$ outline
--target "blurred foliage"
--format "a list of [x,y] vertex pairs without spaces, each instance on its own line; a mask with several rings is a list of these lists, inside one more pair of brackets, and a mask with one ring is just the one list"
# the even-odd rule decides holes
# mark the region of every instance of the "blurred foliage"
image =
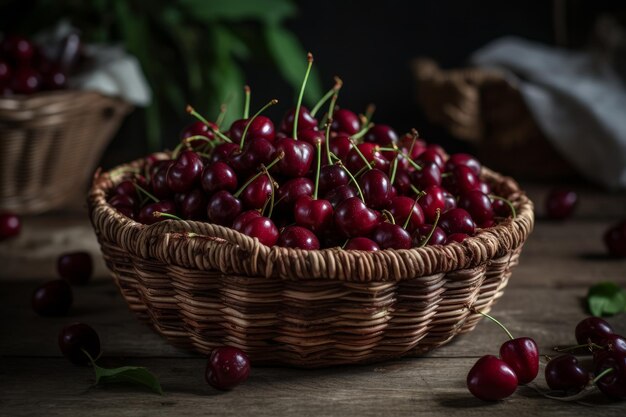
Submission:
[[[295,16],[297,9],[292,0],[13,0],[1,0],[0,30],[32,34],[65,19],[80,30],[86,42],[122,43],[129,52],[137,57],[154,94],[153,102],[146,110],[146,129],[151,150],[161,149],[161,121],[171,119],[172,114],[182,116],[188,102],[210,118],[218,112],[221,103],[229,99],[229,109],[240,109],[243,105],[243,86],[245,78],[241,68],[243,62],[259,55],[271,59],[280,74],[297,92],[306,69],[306,53],[295,35],[282,26],[285,19]],[[312,72],[307,88],[306,102],[311,103],[321,96],[319,77]],[[239,116],[239,112],[229,111],[226,123]]]

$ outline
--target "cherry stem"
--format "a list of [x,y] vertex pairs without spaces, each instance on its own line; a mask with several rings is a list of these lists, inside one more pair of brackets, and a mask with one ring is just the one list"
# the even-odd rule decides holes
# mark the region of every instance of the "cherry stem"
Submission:
[[249,86],[245,84],[244,89],[245,99],[244,104],[243,119],[247,119],[249,117],[249,113],[251,96],[251,90]]
[[422,170],[422,167],[412,160],[409,155],[408,155],[395,146],[393,147],[379,147],[378,150],[381,151],[386,151],[395,152],[399,155],[403,156],[416,170]]
[[188,105],[187,106],[186,111],[193,116],[204,123],[209,129],[209,130],[225,142],[232,143],[232,140],[218,130],[213,127],[210,122],[209,122],[195,110],[192,106]]
[[376,107],[373,103],[370,103],[366,108],[365,114],[364,115],[365,119],[363,124],[366,125],[370,122],[372,118],[374,113],[375,113]]
[[313,200],[317,200],[318,196],[319,182],[320,178],[321,164],[321,159],[322,155],[321,148],[321,144],[319,141],[316,143],[317,157],[317,166],[315,182],[315,186],[313,196]]
[[395,219],[393,215],[389,210],[384,209],[381,211],[383,214],[391,223],[395,225],[396,223]]
[[408,152],[408,156],[411,156],[415,145],[419,135],[416,129],[412,129],[411,133],[412,133],[413,138]]
[[421,191],[416,187],[412,184],[409,185],[411,189],[414,193],[419,194],[423,192]]
[[370,164],[370,163],[358,147],[356,143],[353,139],[353,137],[350,137],[349,140],[350,142],[353,146],[353,148],[366,165],[368,169],[372,169],[373,168]]
[[374,125],[373,123],[368,123],[358,132],[355,134],[351,136],[351,139],[357,140],[364,136]]
[[293,130],[293,136],[294,140],[297,140],[297,128],[299,116],[305,89],[308,78],[312,67],[313,61],[313,55],[309,52],[307,55],[307,59],[308,63],[307,68],[304,79],[302,84],[297,103],[294,117]]
[[574,351],[578,349],[584,348],[588,348],[592,353],[594,349],[603,349],[604,347],[592,342],[590,342],[586,344],[583,344],[561,348],[557,346],[556,346],[552,349],[557,352],[563,352]]
[[495,200],[500,200],[506,203],[509,207],[511,211],[512,217],[512,219],[516,219],[516,212],[515,208],[511,202],[511,201],[505,198],[495,195],[491,194],[493,195],[489,195],[489,197]]
[[608,368],[604,370],[594,378],[591,382],[591,384],[595,385],[597,382],[598,381],[608,374],[614,371],[614,368]]
[[95,359],[90,355],[88,351],[81,347],[80,349],[86,356],[89,360],[91,362],[92,366],[96,367],[97,366],[95,362],[97,360],[100,358],[101,352],[100,353]]
[[342,168],[351,179],[354,183],[357,189],[360,198],[364,203],[364,197],[361,189],[358,183],[355,178],[349,170],[344,166],[343,161],[339,160],[335,163],[338,165]]
[[439,219],[440,219],[441,211],[438,207],[436,210],[436,217],[432,227],[428,235],[423,241],[420,245],[420,247],[425,247],[433,235],[438,223]]
[[339,77],[335,77],[335,84],[315,105],[309,114],[314,117],[322,106],[341,89],[343,82]]
[[277,163],[284,157],[284,152],[280,151],[282,152],[266,167],[262,165],[262,170],[257,173],[248,180],[233,196],[237,199],[245,189],[249,185],[260,176],[267,172]]
[[[399,156],[397,153],[393,161],[393,163],[391,168],[390,181],[391,185],[393,186],[396,176],[398,164],[398,160]],[[397,148],[394,143],[394,148],[398,149]]]
[[338,94],[334,94],[331,101],[329,108],[329,117],[327,121],[326,120],[325,142],[328,160],[328,164],[332,164],[330,148],[329,141],[330,143],[330,131],[332,123],[332,116],[336,102],[338,98]]
[[220,110],[215,123],[219,128],[223,122],[224,119],[228,109],[227,105],[224,103],[220,105]]
[[154,211],[152,215],[157,218],[164,217],[170,219],[182,221],[183,219],[175,215],[158,211]]
[[[190,142],[199,141],[203,141],[210,145],[212,149],[216,146],[213,140],[210,139],[205,136],[201,135],[196,135],[185,138],[182,142],[182,143],[186,145]],[[174,160],[174,155],[173,158]]]
[[264,111],[268,108],[278,103],[278,99],[273,99],[265,105],[254,114],[246,123],[239,145],[240,149],[243,149],[243,145],[249,128],[254,120]]
[[136,190],[142,193],[149,198],[155,202],[157,202],[161,201],[152,194],[139,185],[137,183],[133,182],[133,186],[134,186]]
[[411,207],[409,214],[406,219],[402,227],[405,231],[407,228],[413,213],[413,211],[417,205],[418,201],[422,196],[426,194],[425,192],[420,192],[415,199]]
[[473,312],[477,313],[487,318],[495,323],[503,329],[507,334],[512,341],[514,338],[508,329],[499,321],[490,315],[486,313],[484,313],[472,307],[470,310]]
[[[360,176],[365,172],[369,170],[370,169],[366,166],[365,166],[360,169],[354,174],[354,178],[358,178]],[[351,179],[348,184],[350,184],[353,180]]]
[[264,213],[267,204],[270,203],[270,207],[269,212],[267,218],[271,218],[275,204],[275,183],[273,178],[267,170],[267,168],[264,168],[266,172],[266,174],[270,182],[271,190],[271,194],[269,198],[264,205],[264,206],[261,213]]

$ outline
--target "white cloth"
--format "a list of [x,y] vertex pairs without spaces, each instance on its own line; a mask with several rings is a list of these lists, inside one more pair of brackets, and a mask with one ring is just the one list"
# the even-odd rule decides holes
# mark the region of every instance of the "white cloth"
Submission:
[[609,64],[586,52],[574,52],[547,46],[518,38],[507,37],[494,41],[473,54],[471,60],[474,65],[503,68],[520,77],[515,80],[525,101],[542,131],[560,153],[587,178],[611,188],[626,188],[626,87]]

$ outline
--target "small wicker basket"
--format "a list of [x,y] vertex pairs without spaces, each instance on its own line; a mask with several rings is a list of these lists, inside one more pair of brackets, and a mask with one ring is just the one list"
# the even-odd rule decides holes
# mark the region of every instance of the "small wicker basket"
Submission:
[[87,184],[106,146],[113,136],[124,117],[132,109],[130,105],[118,99],[107,97],[95,92],[65,90],[41,93],[30,96],[0,97],[0,211],[10,211],[26,214],[40,213],[62,206],[72,197],[76,197]]
[[121,179],[124,170],[144,167],[141,159],[107,173],[97,173],[88,199],[91,217],[106,262],[130,309],[173,344],[207,354],[216,346],[229,345],[244,349],[255,364],[277,364],[301,367],[314,367],[371,362],[397,357],[422,354],[449,341],[456,335],[473,329],[480,318],[469,306],[485,312],[501,296],[534,222],[532,203],[513,180],[484,168],[482,175],[498,194],[510,199],[516,208],[518,216],[489,229],[484,229],[462,243],[405,250],[387,250],[374,252],[346,251],[338,248],[312,251],[261,245],[258,241],[231,229],[203,222],[169,220],[146,226],[125,217],[107,203],[106,196]]

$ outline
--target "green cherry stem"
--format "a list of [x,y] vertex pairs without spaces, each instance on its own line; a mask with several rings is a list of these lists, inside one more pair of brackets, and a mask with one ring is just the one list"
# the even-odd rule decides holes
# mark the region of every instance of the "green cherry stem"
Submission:
[[268,108],[278,103],[278,99],[273,99],[265,105],[253,115],[253,117],[248,120],[244,129],[239,145],[240,149],[243,149],[244,142],[249,128],[254,120],[255,119],[264,111]]
[[170,219],[178,220],[182,221],[183,219],[175,215],[167,213],[156,211],[154,212],[153,213],[153,217],[157,217],[158,218],[162,217]]
[[313,195],[313,199],[317,201],[318,195],[319,183],[321,167],[321,159],[322,155],[321,148],[321,144],[319,141],[316,143],[317,157],[317,165],[314,191]]
[[566,352],[573,351],[584,348],[588,348],[588,350],[593,352],[594,349],[603,349],[604,347],[592,342],[589,343],[572,346],[564,347],[562,348],[557,346],[553,348],[554,351],[559,352]]
[[398,148],[396,147],[379,147],[378,150],[380,151],[384,151],[395,152],[403,157],[417,170],[422,170],[422,167],[415,162],[405,153]]
[[186,138],[182,141],[184,144],[188,144],[191,142],[197,141],[201,141],[205,142],[211,146],[212,149],[216,146],[213,140],[210,139],[205,136],[201,135],[195,135]]
[[[399,155],[396,153],[391,169],[390,180],[391,185],[393,186],[395,181],[398,165],[398,163]],[[398,148],[395,146],[394,144],[394,148]]]
[[370,163],[360,150],[357,145],[352,136],[349,139],[350,142],[353,146],[353,148],[369,169],[370,169],[374,168],[370,165]]
[[477,313],[487,318],[495,323],[505,331],[510,339],[513,340],[514,338],[508,329],[499,321],[490,315],[482,312],[472,307],[470,310],[471,311],[475,313]]
[[188,105],[187,104],[186,112],[197,118],[199,120],[203,122],[209,129],[212,132],[221,139],[226,142],[231,143],[232,143],[232,140],[218,130],[213,127],[210,122],[209,122],[195,110],[192,106]]
[[284,157],[284,152],[281,152],[267,167],[263,166],[261,170],[249,179],[233,196],[237,199],[245,189],[255,180],[260,176],[266,173],[276,164]]
[[249,113],[251,96],[251,90],[249,86],[245,84],[244,89],[244,93],[245,97],[243,115],[243,119],[247,119],[249,117]]
[[410,210],[409,214],[402,227],[405,231],[407,228],[411,218],[416,205],[417,205],[418,201],[422,196],[426,194],[425,192],[420,192],[422,193],[418,193],[417,197],[416,197]]
[[215,123],[218,127],[219,128],[223,122],[228,109],[228,105],[226,103],[222,103],[220,106],[220,110]]
[[376,108],[375,104],[371,103],[366,108],[366,110],[364,116],[364,121],[363,125],[368,125],[372,119],[373,116],[376,110]]
[[594,385],[601,379],[608,374],[612,372],[614,372],[614,368],[608,368],[604,370],[594,378],[591,382],[592,385]]
[[516,212],[515,208],[511,202],[511,201],[505,198],[495,195],[492,194],[488,196],[491,197],[489,198],[496,200],[500,200],[506,203],[509,207],[511,211],[512,216],[512,220],[516,218]]
[[351,179],[351,180],[355,185],[360,198],[364,203],[364,197],[361,189],[358,183],[355,178],[349,170],[345,166],[341,160],[339,160],[335,163],[338,165],[342,168]]
[[297,140],[297,128],[299,116],[305,89],[312,66],[313,62],[313,55],[309,52],[307,55],[307,59],[308,63],[307,68],[303,82],[301,88],[298,99],[294,116],[293,131],[293,136],[294,140]]
[[381,212],[390,222],[391,223],[395,225],[396,223],[395,219],[393,215],[389,210],[383,209]]
[[[370,169],[366,166],[365,166],[360,169],[354,174],[354,178],[358,178],[360,176],[365,172],[369,170]],[[351,179],[348,184],[352,183],[353,179]],[[374,164],[373,164],[374,166],[376,165]]]
[[147,197],[155,202],[158,202],[161,201],[152,194],[136,183],[134,181],[133,184],[136,190],[142,193]]
[[419,136],[419,134],[418,132],[414,127],[411,131],[412,136],[412,140],[408,153],[409,157],[410,156],[412,155],[412,152]]
[[329,141],[330,143],[330,131],[332,123],[332,116],[336,102],[338,98],[338,94],[334,94],[331,100],[329,108],[328,118],[326,122],[325,137],[325,143],[327,154],[329,164],[332,164],[330,148]]
[[439,208],[437,208],[436,211],[436,217],[432,227],[427,237],[421,242],[420,247],[425,247],[433,235],[438,223],[440,218],[441,212]]
[[330,99],[342,88],[343,82],[339,77],[335,76],[334,78],[335,82],[335,85],[318,101],[310,112],[311,116],[315,117],[315,116],[322,106]]
[[360,131],[355,134],[351,136],[351,139],[357,140],[363,137],[374,125],[373,123],[367,123]]

